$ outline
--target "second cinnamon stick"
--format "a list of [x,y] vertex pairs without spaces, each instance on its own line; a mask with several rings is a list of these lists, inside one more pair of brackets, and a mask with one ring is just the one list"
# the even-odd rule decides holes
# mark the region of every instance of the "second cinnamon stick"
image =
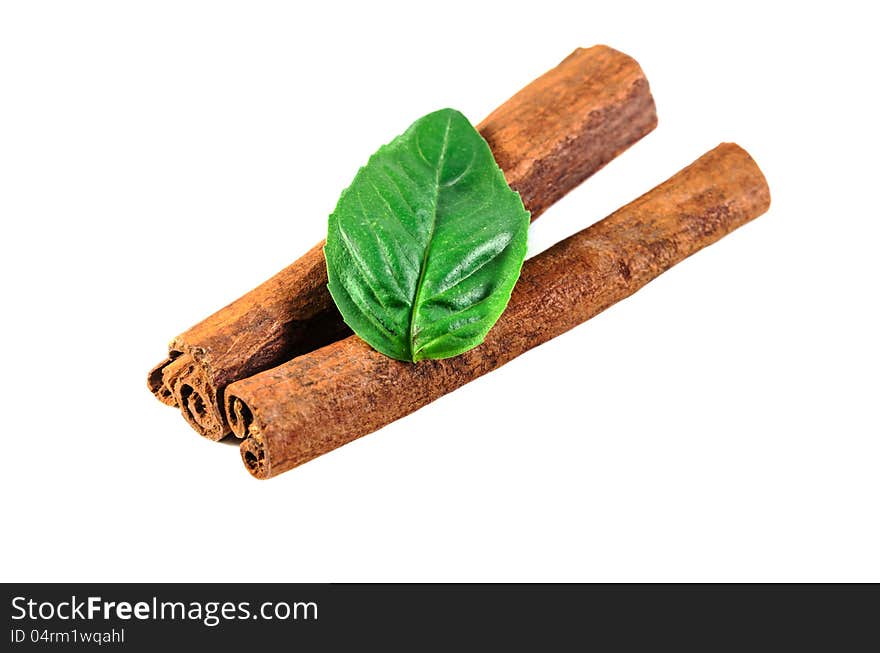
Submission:
[[526,351],[570,329],[631,294],[675,264],[768,210],[770,201],[769,190],[759,167],[740,146],[723,143],[659,186],[593,226],[565,240],[526,262],[507,309],[479,347],[450,359],[406,363],[386,357],[353,336],[231,385],[227,390],[226,410],[234,433],[243,439],[240,450],[247,469],[259,479],[274,476],[379,428],[498,367]]

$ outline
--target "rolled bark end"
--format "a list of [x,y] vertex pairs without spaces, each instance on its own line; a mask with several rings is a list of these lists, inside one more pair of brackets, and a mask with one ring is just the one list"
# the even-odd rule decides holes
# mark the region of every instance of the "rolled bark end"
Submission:
[[240,444],[240,454],[245,467],[250,474],[258,479],[265,480],[272,476],[270,465],[270,457],[259,427],[254,421],[253,413],[244,400],[229,393],[226,398],[225,403],[227,422],[234,436],[242,440]]
[[245,467],[252,476],[259,479],[264,480],[271,477],[269,460],[263,440],[256,435],[254,435],[243,440],[240,446],[240,453]]
[[179,354],[166,364],[161,366],[162,386],[155,394],[160,398],[166,395],[173,397],[174,403],[164,402],[179,407],[184,418],[198,434],[215,441],[219,441],[228,434],[224,415],[215,395],[215,389],[208,371],[203,364],[189,354]]
[[199,434],[214,441],[218,441],[224,438],[228,433],[223,422],[222,417],[218,412],[212,399],[205,394],[204,389],[188,383],[180,383],[178,403],[184,418]]
[[151,393],[160,401],[166,405],[173,407],[177,407],[177,401],[173,393],[164,383],[164,370],[175,360],[170,356],[155,366],[150,371],[147,378],[147,386]]
[[[264,436],[265,425],[255,419],[254,414],[245,398],[229,393],[224,402],[227,422],[232,430],[234,436],[241,440],[239,447],[242,461],[248,472],[257,479],[266,480],[298,463],[289,461],[283,452],[277,452],[273,455],[270,449],[274,444],[271,440],[267,440]],[[281,469],[275,469],[280,464]]]
[[253,417],[252,413],[246,404],[239,397],[229,396],[227,399],[226,412],[228,422],[234,436],[240,439],[244,439],[248,437],[251,426],[253,422]]

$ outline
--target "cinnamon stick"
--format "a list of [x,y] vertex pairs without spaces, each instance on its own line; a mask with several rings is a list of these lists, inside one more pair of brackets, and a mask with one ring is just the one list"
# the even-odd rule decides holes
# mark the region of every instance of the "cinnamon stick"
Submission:
[[[486,118],[477,128],[488,142],[510,185],[519,191],[532,219],[657,126],[655,107],[646,78],[635,60],[604,45],[576,50],[560,64],[528,85]],[[321,242],[294,263],[242,297],[175,338],[170,344],[168,357],[148,373],[148,386],[157,398],[169,405],[178,407],[196,432],[217,441],[230,432],[222,409],[224,388],[230,383],[252,375],[350,334],[326,289],[327,277]]]
[[234,434],[244,439],[240,448],[245,467],[257,478],[269,478],[378,429],[478,377],[497,368],[526,351],[570,329],[631,294],[675,264],[768,210],[770,201],[769,190],[762,173],[748,154],[736,144],[722,144],[665,182],[608,217],[527,261],[505,312],[479,347],[451,359],[406,363],[386,357],[353,336],[297,358],[285,364],[228,386],[226,409]]

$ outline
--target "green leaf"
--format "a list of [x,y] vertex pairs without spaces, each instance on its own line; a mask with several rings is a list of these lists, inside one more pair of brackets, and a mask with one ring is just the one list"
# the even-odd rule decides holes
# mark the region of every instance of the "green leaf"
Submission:
[[452,357],[479,345],[505,308],[525,257],[529,216],[518,194],[509,188],[485,140],[461,113],[445,108],[415,121],[406,132],[378,150],[343,192],[329,222],[325,253],[328,268],[329,290],[346,323],[366,342],[383,354],[399,360],[411,361]]

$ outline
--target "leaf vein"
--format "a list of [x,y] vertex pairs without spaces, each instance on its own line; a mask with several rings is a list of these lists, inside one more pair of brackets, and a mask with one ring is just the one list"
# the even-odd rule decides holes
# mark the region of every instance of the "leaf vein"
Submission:
[[[374,285],[375,280],[368,267],[354,247],[347,233],[340,224],[338,226],[341,242],[351,257],[355,265],[361,273],[360,277],[371,293],[377,302],[386,312],[390,314],[389,308],[382,299],[381,295],[377,291]],[[349,293],[354,298],[349,285],[341,280],[349,278],[344,275],[340,275],[341,283],[345,286]],[[393,333],[386,328],[383,325],[383,330]],[[367,312],[362,306],[361,308],[362,312]]]
[[[372,188],[376,195],[380,198],[387,208],[389,213],[400,226],[404,232],[416,246],[420,245],[418,239],[411,233],[398,214],[393,209],[388,201],[381,193],[372,179],[367,178],[368,185]],[[363,209],[363,204],[361,200],[361,205]]]
[[[437,221],[437,206],[439,198],[440,179],[447,152],[451,122],[451,115],[448,115],[435,173],[434,184],[432,221],[426,244],[412,308],[408,333],[409,346],[411,357],[415,358],[413,348],[417,313],[420,306],[420,297],[424,282],[425,273],[429,254]],[[416,141],[418,146],[418,137]]]
[[487,265],[494,261],[508,250],[514,239],[511,237],[504,247],[498,250],[474,267],[466,274],[455,281],[451,284],[439,290],[426,300],[426,302],[432,301],[442,296],[471,277],[482,269]]
[[447,180],[446,182],[443,182],[442,186],[446,188],[454,186],[456,184],[469,173],[474,163],[475,159],[475,153],[472,149],[470,159],[464,170],[451,180]]
[[[381,254],[387,270],[392,273],[388,275],[398,291],[398,298],[405,304],[409,298],[407,291],[399,284],[397,277],[393,273],[389,252],[386,244],[384,240],[378,232],[378,230],[370,229],[369,231],[377,243],[377,247]],[[358,188],[356,196],[363,215],[367,219],[367,212]],[[387,306],[383,303],[374,289],[374,291],[380,304],[387,310]],[[375,276],[371,274],[375,282]]]

